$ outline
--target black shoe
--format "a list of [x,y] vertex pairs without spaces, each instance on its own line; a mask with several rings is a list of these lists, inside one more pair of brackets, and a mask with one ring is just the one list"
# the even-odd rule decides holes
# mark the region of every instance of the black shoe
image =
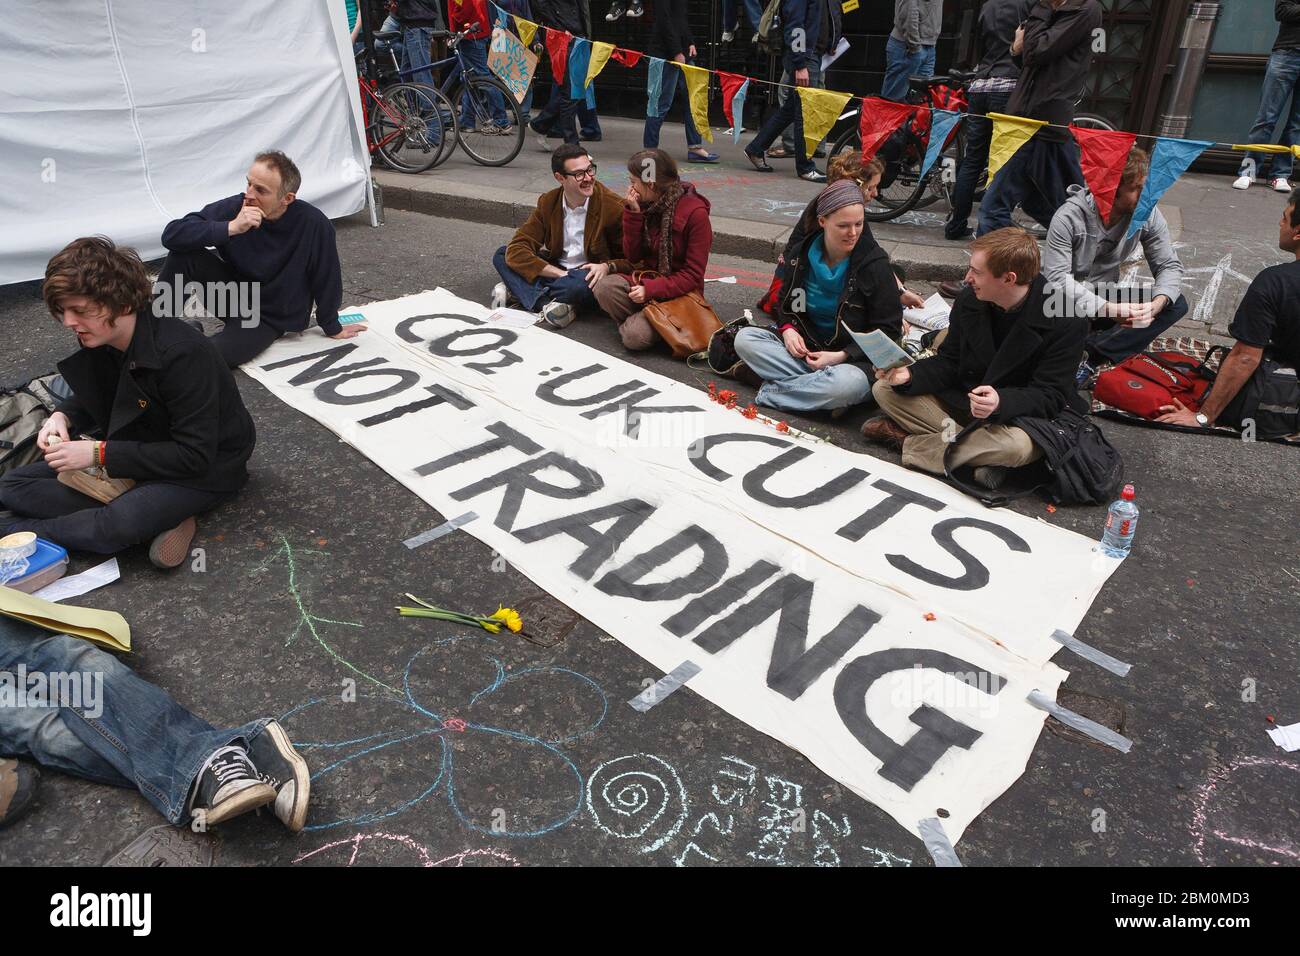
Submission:
[[991,491],[997,491],[1002,485],[1009,469],[1005,466],[990,465],[977,467],[973,471],[973,477],[976,483]]
[[585,142],[598,142],[602,141],[602,133],[587,134],[583,131],[580,135],[580,141]]
[[610,22],[615,21],[623,16],[626,11],[626,5],[620,0],[615,1],[605,16],[605,20]]
[[238,746],[225,746],[214,752],[208,759],[198,776],[195,786],[192,814],[197,818],[201,817],[205,826],[218,824],[233,817],[273,802],[277,799],[276,790],[260,778],[246,751]]
[[967,223],[955,224],[950,221],[945,221],[944,228],[944,239],[951,241],[961,241],[970,238],[974,233]]
[[631,0],[626,15],[629,18],[638,18],[644,15],[644,8],[642,0]]
[[775,172],[774,168],[761,157],[745,152],[746,156],[756,171],[764,173]]
[[37,767],[4,757],[0,762],[0,830],[14,823],[32,808],[40,777]]
[[250,744],[249,754],[262,781],[274,788],[276,795],[274,806],[275,815],[292,832],[300,832],[305,824],[310,793],[310,775],[306,762],[295,750],[282,726],[272,719]]

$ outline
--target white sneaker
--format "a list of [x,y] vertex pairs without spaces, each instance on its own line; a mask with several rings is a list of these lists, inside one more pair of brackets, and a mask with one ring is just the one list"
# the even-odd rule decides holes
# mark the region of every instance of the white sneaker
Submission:
[[729,30],[723,32],[721,38],[721,42],[726,43],[733,42],[734,38],[734,31]]
[[554,147],[548,140],[547,136],[534,131],[533,137],[536,145],[541,151],[549,153],[553,151]]
[[504,282],[499,282],[492,288],[491,299],[491,307],[494,309],[503,308],[507,306],[509,295],[508,289]]
[[571,306],[565,303],[551,302],[544,306],[541,313],[544,321],[553,328],[562,329],[570,325],[577,315]]
[[1246,190],[1253,184],[1253,178],[1247,175],[1241,175],[1232,184],[1232,188],[1240,190]]
[[1270,182],[1271,188],[1275,191],[1282,193],[1288,193],[1292,192],[1292,186],[1286,177],[1275,177]]

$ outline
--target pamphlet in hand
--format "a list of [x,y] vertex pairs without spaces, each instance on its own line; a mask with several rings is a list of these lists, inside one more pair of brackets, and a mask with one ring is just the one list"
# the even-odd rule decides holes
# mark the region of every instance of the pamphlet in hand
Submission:
[[845,323],[841,325],[863,352],[877,370],[887,370],[914,364],[914,359],[883,332],[877,329],[865,334],[852,331]]

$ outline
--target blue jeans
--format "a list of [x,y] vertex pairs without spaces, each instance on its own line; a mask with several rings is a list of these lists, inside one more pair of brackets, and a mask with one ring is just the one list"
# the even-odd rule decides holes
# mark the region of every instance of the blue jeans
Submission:
[[880,94],[884,98],[900,102],[906,101],[908,90],[908,79],[911,75],[933,77],[935,64],[935,46],[923,46],[916,53],[908,54],[906,44],[891,35],[887,41],[886,52],[886,69]]
[[1187,315],[1189,308],[1186,298],[1179,294],[1178,299],[1164,308],[1154,319],[1151,325],[1145,328],[1130,328],[1106,318],[1092,319],[1090,332],[1085,341],[1085,347],[1090,363],[1096,365],[1106,362],[1117,363],[1131,356],[1144,352],[1150,343]]
[[[741,25],[740,15],[737,6],[737,0],[722,0],[722,24],[724,31],[730,31],[733,27],[738,29]],[[741,0],[744,10],[755,33],[758,31],[760,22],[763,12],[763,7],[758,0]]]
[[506,247],[502,246],[495,252],[492,263],[509,291],[518,299],[526,311],[537,311],[548,302],[557,302],[571,305],[577,310],[596,308],[596,301],[591,289],[587,284],[586,271],[579,268],[572,269],[563,277],[550,278],[541,276],[530,282],[508,267],[505,259]]
[[[787,126],[792,126],[795,143],[796,172],[801,175],[816,170],[816,164],[806,153],[806,145],[804,141],[801,99],[797,94],[788,96],[776,111],[771,113],[745,151],[751,157],[760,158]],[[788,74],[793,75],[795,68],[788,57],[784,66]],[[817,64],[808,66],[811,85],[815,71],[819,73]]]
[[[473,71],[486,76],[492,75],[487,63],[488,48],[489,44],[486,38],[474,40],[466,38],[459,47],[465,62]],[[460,125],[464,128],[474,128],[486,121],[488,117],[476,115],[476,104],[472,101],[466,81],[461,103]],[[491,120],[498,126],[505,126],[510,122],[505,109],[501,93],[494,87],[487,87],[487,106],[491,111]],[[482,101],[477,104],[478,109],[483,109]]]
[[578,107],[577,114],[580,129],[581,137],[585,139],[594,139],[603,135],[595,105],[595,90],[594,83],[588,88],[587,99]]
[[1069,185],[1084,185],[1077,144],[1072,141],[1060,142],[1044,140],[1036,134],[1006,162],[989,185],[980,206],[977,234],[982,235],[1000,228],[1014,225],[1012,214],[1018,205],[1045,228],[1049,228],[1052,217],[1068,198],[1066,190]]
[[81,706],[0,706],[0,754],[31,757],[39,764],[104,784],[136,789],[173,825],[187,820],[186,804],[194,782],[208,757],[220,747],[242,742],[246,748],[265,726],[266,720],[253,721],[237,728],[218,729],[187,711],[161,689],[138,676],[126,664],[87,641],[65,635],[57,635],[21,621],[0,616],[0,670],[16,675],[21,663],[29,674],[80,675]]
[[[657,117],[646,117],[643,133],[643,148],[655,148],[659,146],[661,128],[672,105],[679,85],[686,94],[685,72],[665,61],[664,68],[664,81],[661,86],[657,113]],[[688,151],[703,144],[703,139],[695,125],[689,101],[685,105],[684,116],[685,133]],[[670,72],[675,78],[669,77]]]
[[430,53],[433,29],[426,27],[402,28],[402,44],[406,56],[407,68],[416,71],[408,76],[403,76],[404,81],[433,84],[432,72],[429,68],[432,61]]
[[[386,52],[391,49],[396,56],[399,70],[406,70],[408,66],[403,41],[400,37],[396,40],[382,41],[375,41],[376,52]],[[379,32],[396,32],[401,33],[401,26],[394,16],[390,15],[383,22]]]
[[977,185],[988,164],[988,157],[993,123],[983,116],[989,112],[1004,112],[1011,94],[1007,92],[973,93],[969,95],[969,111],[966,120],[966,147],[962,162],[956,173],[952,202],[952,210],[944,233],[950,238],[960,238],[971,212]]
[[[1289,146],[1300,142],[1300,49],[1274,51],[1269,57],[1256,121],[1247,140],[1250,144],[1271,142],[1287,102],[1291,101],[1290,113],[1279,144]],[[1258,166],[1257,178],[1267,179],[1280,177],[1289,178],[1293,169],[1293,158],[1291,154],[1253,154],[1247,153],[1238,174],[1245,175],[1250,171],[1250,164],[1254,163]]]
[[740,330],[734,343],[737,354],[764,382],[757,394],[758,403],[780,409],[796,412],[833,409],[860,404],[871,394],[871,380],[861,366],[847,362],[815,370],[790,354],[781,338],[767,328],[750,327]]

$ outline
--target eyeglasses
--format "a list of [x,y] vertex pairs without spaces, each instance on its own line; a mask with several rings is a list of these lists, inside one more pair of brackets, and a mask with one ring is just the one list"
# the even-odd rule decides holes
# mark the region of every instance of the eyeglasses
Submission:
[[591,165],[583,169],[571,172],[567,171],[563,172],[562,175],[579,180],[587,178],[595,178],[597,170],[597,165],[593,162]]

